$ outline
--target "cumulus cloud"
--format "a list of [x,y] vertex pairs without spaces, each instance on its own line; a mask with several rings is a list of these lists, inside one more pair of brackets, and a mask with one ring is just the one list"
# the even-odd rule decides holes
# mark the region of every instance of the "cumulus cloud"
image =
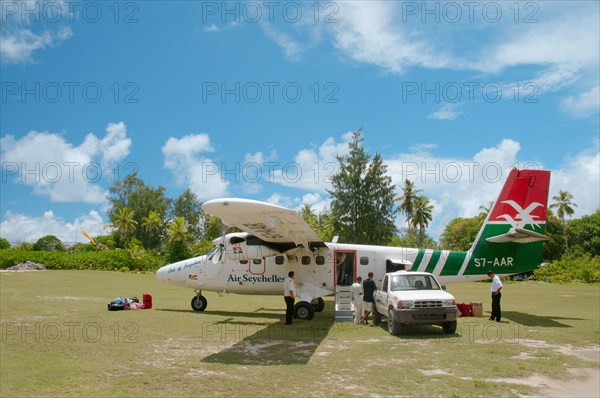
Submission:
[[207,157],[203,156],[203,153],[209,153],[215,151],[210,142],[210,137],[206,134],[191,134],[180,138],[170,137],[162,147],[162,151],[164,158],[164,167],[172,172],[178,183],[187,185],[198,197],[201,200],[211,199],[227,195],[229,183],[222,178],[219,165]]
[[324,193],[331,186],[331,177],[338,172],[338,162],[335,156],[342,156],[348,153],[348,145],[352,139],[352,131],[342,135],[342,142],[338,142],[332,137],[327,138],[320,146],[300,150],[298,154],[294,157],[294,161],[286,164],[280,169],[276,171],[274,178],[274,182],[290,187]]
[[125,158],[129,153],[131,142],[126,133],[126,125],[122,122],[117,123],[109,123],[106,128],[106,135],[99,138],[90,132],[79,146],[65,140],[61,134],[55,133],[32,131],[20,139],[8,134],[0,139],[3,174],[5,180],[32,187],[34,194],[48,198],[55,202],[81,202],[98,204],[105,202],[106,190],[100,185],[104,180],[111,177],[116,163]]
[[93,236],[102,235],[107,234],[104,228],[104,220],[96,211],[92,210],[88,214],[77,217],[73,222],[68,222],[57,216],[51,211],[44,212],[42,216],[33,216],[14,213],[9,211],[5,214],[4,219],[0,224],[0,228],[3,237],[13,243],[23,242],[27,241],[34,242],[40,238],[47,235],[53,235],[59,238],[64,243],[89,242],[82,234],[83,229]]
[[600,86],[597,85],[588,91],[573,96],[569,96],[563,100],[561,104],[564,111],[576,117],[586,117],[598,113],[600,106]]
[[68,5],[65,1],[51,1],[43,2],[27,0],[28,1],[2,1],[0,16],[2,23],[0,30],[0,59],[3,64],[20,64],[34,62],[34,53],[40,50],[55,47],[74,36],[70,26],[65,26],[64,22],[74,20],[75,16],[70,11]]

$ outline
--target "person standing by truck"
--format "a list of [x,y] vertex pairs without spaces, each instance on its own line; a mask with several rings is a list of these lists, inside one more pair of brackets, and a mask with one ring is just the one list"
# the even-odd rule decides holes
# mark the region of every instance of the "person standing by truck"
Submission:
[[496,320],[497,322],[501,322],[501,305],[500,307],[501,291],[503,285],[499,277],[500,276],[495,275],[493,271],[489,270],[487,274],[492,280],[491,290],[492,306],[492,311],[491,315],[490,320]]
[[364,313],[362,319],[362,323],[368,325],[368,318],[369,314],[373,311],[374,293],[376,289],[376,285],[373,279],[373,272],[369,272],[368,277],[363,283],[363,307]]
[[363,298],[362,277],[358,276],[356,280],[351,287],[352,298],[352,302],[354,305],[355,314],[354,312],[354,324],[360,324],[362,319],[362,304]]

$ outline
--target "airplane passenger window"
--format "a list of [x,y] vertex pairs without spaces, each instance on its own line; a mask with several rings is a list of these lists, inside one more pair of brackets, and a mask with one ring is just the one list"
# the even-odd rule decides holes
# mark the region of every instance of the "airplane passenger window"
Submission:
[[240,260],[240,264],[244,265],[248,264],[248,260]]
[[275,259],[275,263],[278,265],[283,265],[284,263],[284,256],[276,256]]
[[363,257],[360,257],[360,264],[363,265],[368,265],[369,263],[369,258],[365,256],[361,256]]
[[325,259],[324,256],[317,256],[316,259],[316,264],[318,265],[322,265],[325,263]]
[[304,265],[308,265],[311,263],[311,259],[310,256],[303,256],[301,260],[302,264]]

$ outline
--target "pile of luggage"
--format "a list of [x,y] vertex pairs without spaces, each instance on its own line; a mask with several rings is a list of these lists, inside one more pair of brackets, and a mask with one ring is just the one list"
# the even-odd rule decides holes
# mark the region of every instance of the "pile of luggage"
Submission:
[[152,296],[149,294],[143,294],[143,302],[140,303],[139,299],[136,297],[126,298],[122,297],[118,297],[114,300],[107,304],[109,311],[128,310],[148,309],[152,308]]

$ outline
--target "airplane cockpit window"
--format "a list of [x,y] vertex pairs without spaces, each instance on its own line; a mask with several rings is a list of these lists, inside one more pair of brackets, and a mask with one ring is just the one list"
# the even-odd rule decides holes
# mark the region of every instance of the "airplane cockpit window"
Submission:
[[218,248],[219,247],[215,246],[206,254],[208,262],[209,261],[211,261],[214,255],[214,254],[218,252]]
[[234,236],[235,237],[231,237],[230,242],[232,244],[238,244],[246,241],[245,240],[245,239],[240,237]]

